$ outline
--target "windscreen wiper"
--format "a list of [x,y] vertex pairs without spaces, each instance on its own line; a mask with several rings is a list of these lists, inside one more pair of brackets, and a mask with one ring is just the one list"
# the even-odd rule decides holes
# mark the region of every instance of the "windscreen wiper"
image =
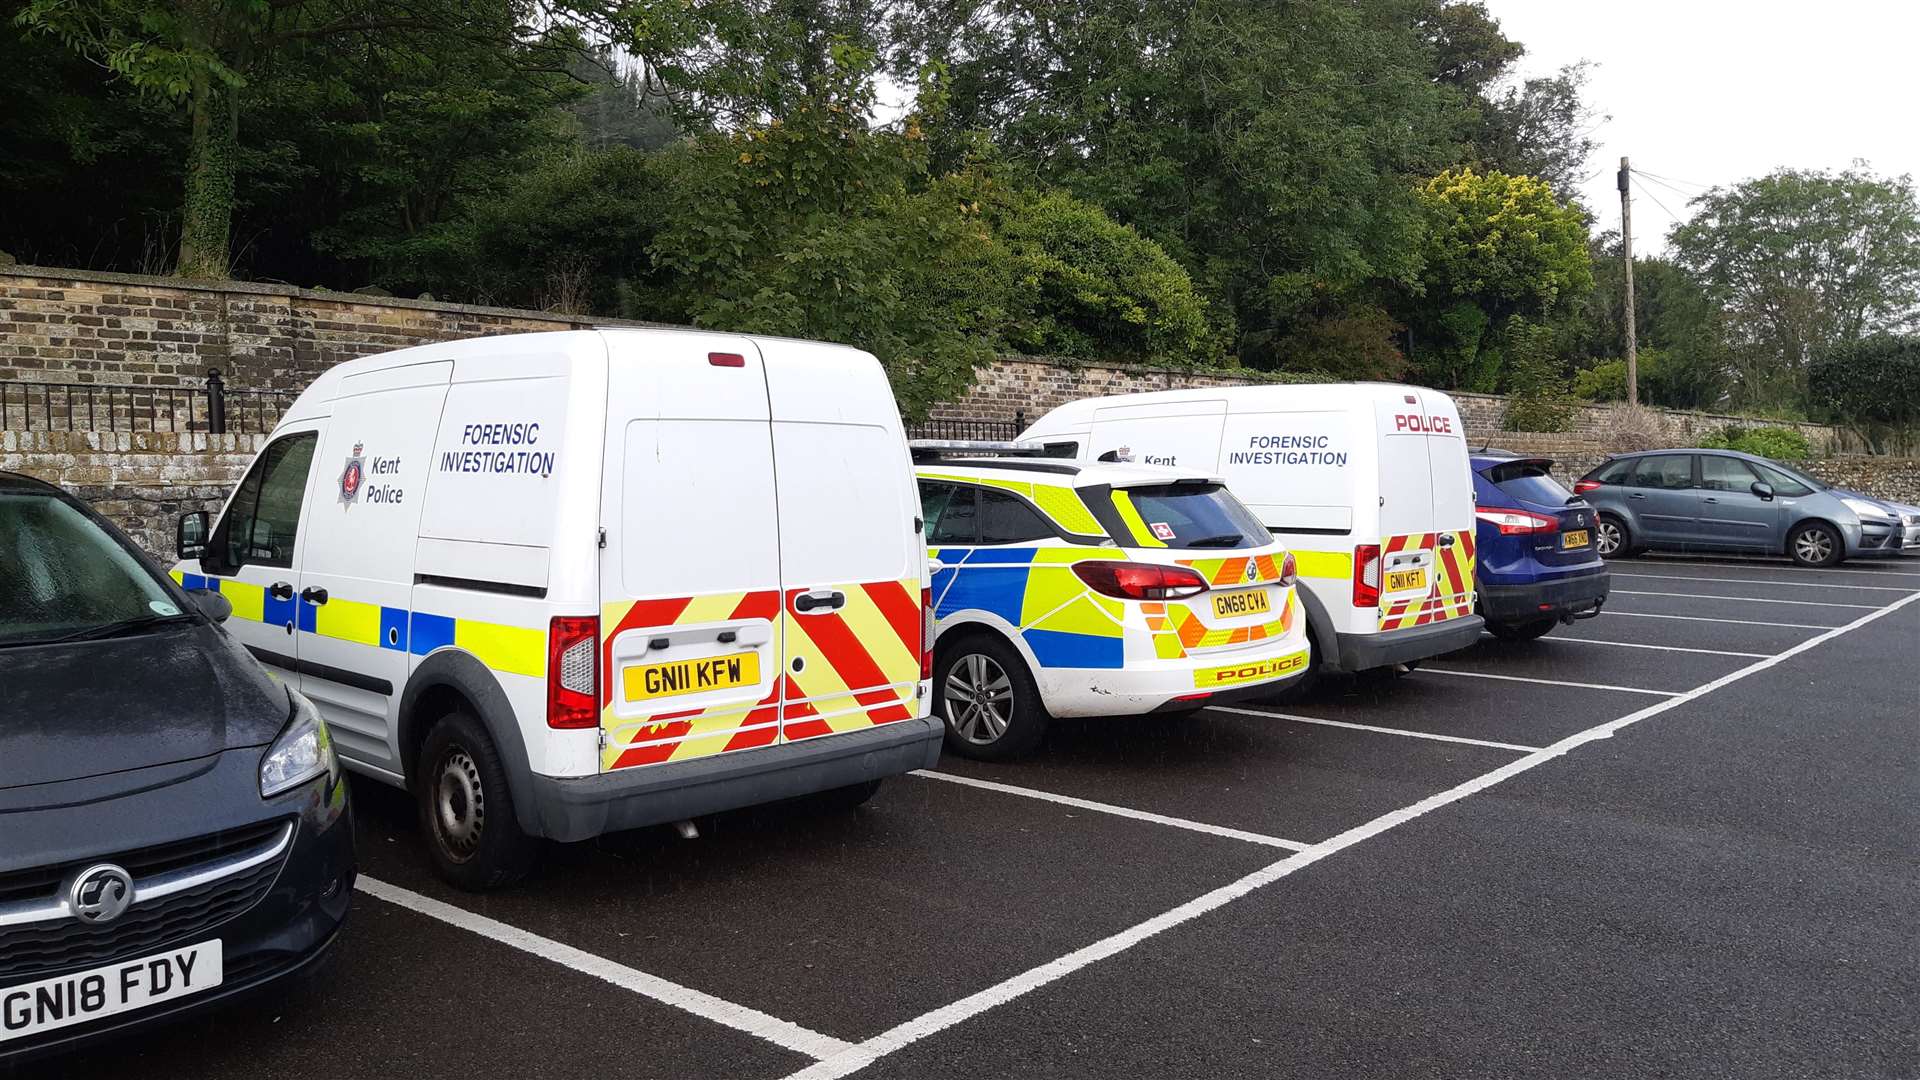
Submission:
[[1190,548],[1215,547],[1238,547],[1247,542],[1247,537],[1238,533],[1210,536],[1189,542],[1185,545]]
[[153,627],[193,621],[196,617],[186,612],[169,615],[148,615],[114,621],[53,637],[34,640],[33,644],[43,644],[101,639],[121,636],[143,631]]

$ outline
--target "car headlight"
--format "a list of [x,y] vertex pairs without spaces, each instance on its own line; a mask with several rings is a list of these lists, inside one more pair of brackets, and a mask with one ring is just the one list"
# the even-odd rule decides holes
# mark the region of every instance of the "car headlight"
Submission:
[[1889,511],[1877,505],[1858,498],[1842,497],[1842,503],[1862,518],[1884,523],[1892,516]]
[[288,690],[293,707],[293,716],[262,759],[258,776],[262,798],[271,798],[306,783],[323,774],[336,774],[337,766],[329,732],[311,702],[298,692]]

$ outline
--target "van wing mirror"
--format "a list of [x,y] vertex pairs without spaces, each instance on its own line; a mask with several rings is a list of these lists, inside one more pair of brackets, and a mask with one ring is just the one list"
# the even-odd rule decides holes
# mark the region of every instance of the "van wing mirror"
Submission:
[[221,593],[208,589],[192,589],[187,591],[188,596],[199,610],[215,623],[222,623],[228,619],[232,612],[231,602]]
[[176,533],[176,552],[179,559],[199,559],[205,553],[209,531],[209,513],[203,509],[181,515],[177,522]]
[[1752,493],[1764,500],[1772,500],[1775,496],[1775,490],[1772,485],[1765,481],[1756,481],[1751,484],[1750,489]]

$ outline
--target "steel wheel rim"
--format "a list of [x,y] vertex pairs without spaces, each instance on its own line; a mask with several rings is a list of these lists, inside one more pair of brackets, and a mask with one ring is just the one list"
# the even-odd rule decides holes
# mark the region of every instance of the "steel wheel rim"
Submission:
[[1603,521],[1596,526],[1596,544],[1599,554],[1606,556],[1616,553],[1619,549],[1620,537],[1619,526]]
[[1800,534],[1795,541],[1796,554],[1805,562],[1813,563],[1824,562],[1831,556],[1833,548],[1832,539],[1821,529],[1810,529]]
[[945,686],[946,719],[951,730],[962,739],[972,745],[989,745],[1004,736],[1011,722],[1013,709],[1011,678],[992,657],[977,652],[960,657],[950,669]]
[[434,783],[433,818],[436,834],[443,848],[457,861],[466,862],[478,848],[484,831],[485,797],[476,762],[462,747],[452,747],[443,757]]

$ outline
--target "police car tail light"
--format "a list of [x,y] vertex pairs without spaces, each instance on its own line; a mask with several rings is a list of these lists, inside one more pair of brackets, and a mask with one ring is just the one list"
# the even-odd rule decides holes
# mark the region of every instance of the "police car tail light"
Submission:
[[1281,566],[1278,584],[1283,587],[1292,587],[1297,583],[1298,577],[1296,559],[1292,552],[1285,553]]
[[1352,600],[1354,607],[1369,608],[1378,606],[1380,595],[1381,573],[1381,553],[1379,545],[1357,545],[1354,552]]
[[923,587],[921,597],[922,619],[922,635],[920,652],[921,666],[920,678],[924,680],[932,678],[934,626],[934,613],[931,601],[931,588]]
[[1072,570],[1088,587],[1101,594],[1118,598],[1140,600],[1159,600],[1185,598],[1206,591],[1208,587],[1206,579],[1196,572],[1184,567],[1110,560],[1092,560],[1073,564]]
[[1559,531],[1560,523],[1557,519],[1529,512],[1495,507],[1476,506],[1476,515],[1478,520],[1497,527],[1501,535],[1516,535]]
[[591,728],[597,726],[599,718],[599,682],[598,678],[599,622],[597,617],[562,616],[551,619],[549,638],[547,723],[550,728],[561,729]]

